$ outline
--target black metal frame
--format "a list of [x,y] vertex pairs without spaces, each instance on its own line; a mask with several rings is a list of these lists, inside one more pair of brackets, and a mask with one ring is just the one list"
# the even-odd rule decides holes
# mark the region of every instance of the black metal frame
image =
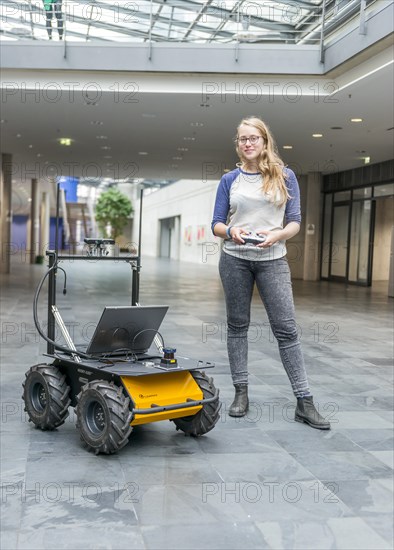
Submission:
[[[100,256],[78,255],[69,254],[65,255],[59,255],[58,250],[60,195],[60,183],[57,183],[56,206],[55,250],[48,250],[46,254],[49,260],[48,271],[48,293],[47,316],[47,336],[53,342],[55,339],[55,321],[52,307],[56,305],[56,288],[57,264],[61,261],[74,260],[81,261],[115,261],[113,260],[129,263],[132,269],[132,282],[131,305],[137,305],[139,301],[139,283],[141,267],[141,240],[142,218],[143,188],[141,188],[140,195],[139,229],[138,244],[138,255],[120,256]],[[52,343],[47,341],[47,355],[53,355],[57,347]]]

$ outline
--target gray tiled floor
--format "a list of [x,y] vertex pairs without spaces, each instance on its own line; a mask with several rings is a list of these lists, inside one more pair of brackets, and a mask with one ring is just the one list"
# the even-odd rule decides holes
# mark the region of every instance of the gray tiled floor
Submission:
[[[34,332],[31,306],[34,289],[45,268],[14,259],[12,276],[2,278],[1,427],[2,519],[1,549],[7,549],[254,549],[388,549],[393,547],[392,344],[392,300],[387,298],[383,284],[370,289],[335,284],[294,281],[298,323],[312,389],[321,412],[331,420],[333,431],[321,432],[293,422],[294,400],[258,296],[254,298],[250,345],[250,413],[243,419],[232,419],[226,414],[233,394],[226,358],[224,302],[216,268],[146,258],[143,262],[140,299],[143,304],[167,303],[171,306],[161,328],[167,344],[178,348],[178,354],[216,362],[216,368],[210,372],[221,392],[222,415],[214,430],[199,439],[187,438],[168,421],[134,428],[128,446],[113,456],[93,456],[82,449],[76,429],[74,412],[56,432],[40,432],[27,422],[20,397],[24,374],[30,366],[41,361],[45,347]],[[130,287],[128,266],[68,265],[68,296],[59,293],[58,306],[76,341],[87,340],[104,306],[125,304]],[[45,296],[40,302],[40,317],[45,322]]]

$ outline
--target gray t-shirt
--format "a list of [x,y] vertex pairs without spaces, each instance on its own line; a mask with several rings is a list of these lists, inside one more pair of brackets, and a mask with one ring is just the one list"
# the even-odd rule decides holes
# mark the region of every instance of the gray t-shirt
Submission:
[[[228,225],[242,228],[246,232],[260,230],[268,230],[273,231],[282,229],[285,217],[287,222],[294,221],[300,223],[299,192],[298,184],[293,172],[289,170],[285,172],[287,176],[286,182],[291,198],[281,206],[277,206],[268,195],[262,192],[262,174],[249,174],[239,169],[225,175],[221,182],[222,190],[219,185],[213,224],[222,221]],[[249,260],[260,261],[277,259],[285,256],[287,252],[285,241],[278,241],[271,248],[261,249],[251,244],[239,245],[231,240],[224,240],[223,249],[228,254]],[[227,208],[227,219],[223,219]]]

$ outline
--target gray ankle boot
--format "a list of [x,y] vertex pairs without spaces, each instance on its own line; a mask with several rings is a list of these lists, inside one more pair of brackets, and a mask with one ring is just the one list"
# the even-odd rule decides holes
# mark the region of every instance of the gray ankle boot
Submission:
[[301,398],[297,398],[297,405],[295,413],[295,421],[309,424],[312,427],[317,429],[330,430],[330,423],[327,421],[319,414],[314,405],[312,396]]
[[244,416],[247,412],[249,407],[248,392],[248,388],[247,384],[235,384],[235,397],[233,402],[230,407],[229,411],[229,415],[233,417],[240,417]]

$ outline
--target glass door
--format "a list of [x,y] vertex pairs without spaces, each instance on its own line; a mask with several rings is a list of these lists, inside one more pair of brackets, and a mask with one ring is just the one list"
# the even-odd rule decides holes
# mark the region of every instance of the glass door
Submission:
[[371,286],[372,277],[373,230],[375,215],[375,201],[370,198],[364,200],[360,199],[365,196],[371,197],[370,187],[365,194],[366,189],[362,189],[362,195],[355,190],[350,196],[350,191],[325,195],[321,259],[321,278]]
[[350,237],[349,258],[349,271],[348,278],[349,282],[353,282],[368,285],[371,283],[371,230],[372,208],[375,205],[369,200],[352,203],[352,207]]
[[329,278],[342,279],[347,279],[348,240],[350,205],[349,204],[334,205],[332,220],[331,242],[330,253]]

